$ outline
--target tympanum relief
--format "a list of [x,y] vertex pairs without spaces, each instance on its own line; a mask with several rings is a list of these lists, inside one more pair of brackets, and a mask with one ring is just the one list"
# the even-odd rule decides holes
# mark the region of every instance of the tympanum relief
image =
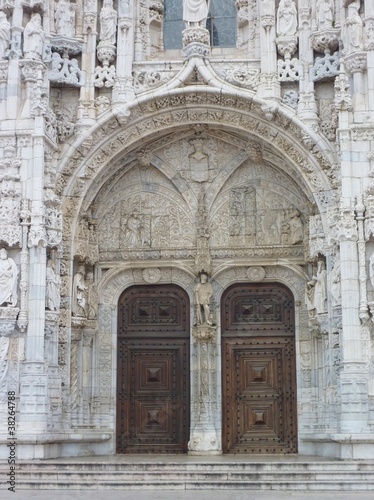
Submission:
[[264,165],[254,165],[249,162],[239,168],[222,190],[214,204],[210,215],[211,231],[211,247],[228,246],[257,246],[280,245],[290,246],[303,244],[304,238],[304,212],[306,208],[304,202],[296,192],[288,185],[286,188],[286,179],[284,175],[272,168]]
[[189,249],[188,257],[192,257],[197,245],[196,230],[199,211],[199,199],[203,196],[206,213],[206,224],[209,229],[209,248],[225,248],[266,246],[293,247],[292,255],[303,253],[305,219],[309,211],[307,203],[289,177],[278,170],[265,164],[261,158],[255,161],[250,158],[245,161],[246,153],[237,146],[209,135],[199,134],[173,141],[152,151],[150,165],[127,167],[127,171],[115,182],[110,182],[107,189],[103,188],[96,200],[98,219],[99,251],[101,260],[116,260],[127,251],[136,252],[138,258],[145,258],[152,250]]

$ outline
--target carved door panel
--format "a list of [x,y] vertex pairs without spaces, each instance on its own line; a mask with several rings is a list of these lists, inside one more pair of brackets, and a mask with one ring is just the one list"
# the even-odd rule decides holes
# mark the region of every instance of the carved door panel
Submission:
[[268,284],[248,285],[240,284],[229,288],[225,293],[222,300],[223,308],[222,315],[223,403],[223,452],[240,453],[297,453],[296,413],[296,389],[294,331],[294,309],[292,296],[289,290],[281,285]]
[[129,288],[120,298],[118,344],[117,435],[117,453],[182,453],[187,451],[189,424],[189,348],[188,297],[179,287],[169,286],[154,286]]

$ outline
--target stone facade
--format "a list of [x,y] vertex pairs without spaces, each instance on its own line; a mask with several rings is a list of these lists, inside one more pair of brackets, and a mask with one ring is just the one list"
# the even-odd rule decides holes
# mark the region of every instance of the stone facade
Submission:
[[[0,441],[7,442],[7,391],[16,394],[16,430],[18,459],[115,453],[116,375],[116,339],[119,296],[129,285],[175,283],[188,292],[194,319],[197,285],[203,272],[214,290],[210,305],[216,320],[191,329],[191,425],[189,449],[192,454],[219,454],[222,448],[220,296],[233,283],[279,282],[291,289],[296,303],[297,417],[299,453],[346,458],[374,458],[374,6],[372,0],[290,0],[237,0],[236,47],[213,46],[204,20],[192,18],[186,6],[185,29],[179,33],[182,49],[164,49],[162,32],[167,28],[163,1],[140,0],[96,1],[0,0],[0,249],[0,358]],[[199,401],[202,380],[209,410],[202,416]]]

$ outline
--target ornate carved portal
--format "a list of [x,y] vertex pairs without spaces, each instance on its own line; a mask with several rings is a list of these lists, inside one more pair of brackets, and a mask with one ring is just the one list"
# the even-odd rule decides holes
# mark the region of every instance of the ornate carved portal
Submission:
[[222,350],[223,370],[222,374],[223,396],[223,451],[229,453],[297,453],[296,380],[294,322],[294,304],[291,292],[284,285],[263,283],[261,284],[236,284],[227,289],[222,298]]
[[118,339],[117,417],[117,453],[186,453],[189,434],[189,300],[187,294],[179,287],[174,285],[132,286],[122,294],[119,302]]

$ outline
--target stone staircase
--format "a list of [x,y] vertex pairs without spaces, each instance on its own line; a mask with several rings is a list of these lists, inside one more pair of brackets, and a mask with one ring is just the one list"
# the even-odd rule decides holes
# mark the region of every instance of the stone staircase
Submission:
[[[238,456],[228,461],[223,457],[208,458],[196,457],[193,462],[189,456],[183,460],[172,457],[153,459],[126,456],[126,459],[116,461],[111,457],[95,457],[71,459],[58,459],[42,461],[19,461],[16,470],[16,490],[28,489],[83,490],[135,490],[144,489],[149,490],[196,489],[266,490],[309,491],[374,491],[374,461],[331,461],[319,459],[304,461],[302,457],[288,461],[284,456],[280,462],[274,457],[265,461],[260,457],[256,460],[247,461]],[[6,485],[9,466],[3,461],[0,465],[0,488]]]

